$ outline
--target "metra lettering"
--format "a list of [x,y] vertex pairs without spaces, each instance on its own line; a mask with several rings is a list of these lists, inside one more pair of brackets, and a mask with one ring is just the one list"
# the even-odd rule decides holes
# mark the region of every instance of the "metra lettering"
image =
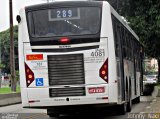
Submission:
[[31,55],[28,55],[26,56],[27,60],[43,60],[43,54],[35,54]]
[[54,101],[65,101],[65,99],[54,99]]
[[61,45],[63,46],[59,46],[59,48],[71,48],[71,46],[67,45]]
[[31,60],[36,59],[40,59],[36,56],[29,56],[29,59],[33,59]]
[[72,98],[74,99],[71,98],[70,100],[77,101],[81,99],[79,98]]

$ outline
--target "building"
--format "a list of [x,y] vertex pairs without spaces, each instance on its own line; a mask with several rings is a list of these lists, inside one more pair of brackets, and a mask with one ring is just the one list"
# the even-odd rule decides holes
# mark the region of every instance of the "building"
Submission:
[[156,59],[154,58],[145,58],[144,62],[145,68],[145,72],[158,72],[158,63]]

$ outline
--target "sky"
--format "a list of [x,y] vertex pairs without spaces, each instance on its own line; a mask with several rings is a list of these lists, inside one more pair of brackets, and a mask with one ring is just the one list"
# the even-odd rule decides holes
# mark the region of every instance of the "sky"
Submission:
[[[0,0],[0,32],[8,29],[9,27],[9,0]],[[17,24],[16,17],[19,13],[19,10],[25,6],[37,4],[45,3],[48,1],[46,0],[12,0],[13,6],[13,21],[15,26]],[[70,1],[68,0],[49,0],[50,2],[59,1]]]
[[[9,0],[0,0],[0,32],[5,30],[9,28]],[[16,17],[19,13],[19,10],[25,6],[30,5],[44,3],[48,1],[46,0],[12,0],[13,4],[13,17],[14,25],[17,24]]]

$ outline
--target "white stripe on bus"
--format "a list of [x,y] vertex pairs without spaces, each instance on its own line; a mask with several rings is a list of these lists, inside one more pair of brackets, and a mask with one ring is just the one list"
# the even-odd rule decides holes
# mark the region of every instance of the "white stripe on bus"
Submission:
[[[31,46],[31,49],[54,49],[55,48],[56,49],[61,47],[62,48],[64,46],[65,49],[65,46],[68,48],[72,48],[81,47],[91,46],[95,46],[100,45],[100,42],[95,42],[97,43],[89,43],[81,44],[77,44],[69,45],[71,44],[67,45],[58,45],[48,46]],[[67,47],[68,46],[70,47]]]

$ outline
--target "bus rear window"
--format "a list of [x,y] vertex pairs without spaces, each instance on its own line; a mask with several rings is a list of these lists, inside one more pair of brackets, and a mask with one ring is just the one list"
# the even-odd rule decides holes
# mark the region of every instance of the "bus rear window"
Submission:
[[43,37],[60,36],[79,35],[83,35],[88,34],[88,35],[97,33],[100,31],[101,15],[101,11],[99,7],[80,7],[78,8],[63,8],[49,9],[33,11],[27,13],[28,24],[30,35],[33,37]]

